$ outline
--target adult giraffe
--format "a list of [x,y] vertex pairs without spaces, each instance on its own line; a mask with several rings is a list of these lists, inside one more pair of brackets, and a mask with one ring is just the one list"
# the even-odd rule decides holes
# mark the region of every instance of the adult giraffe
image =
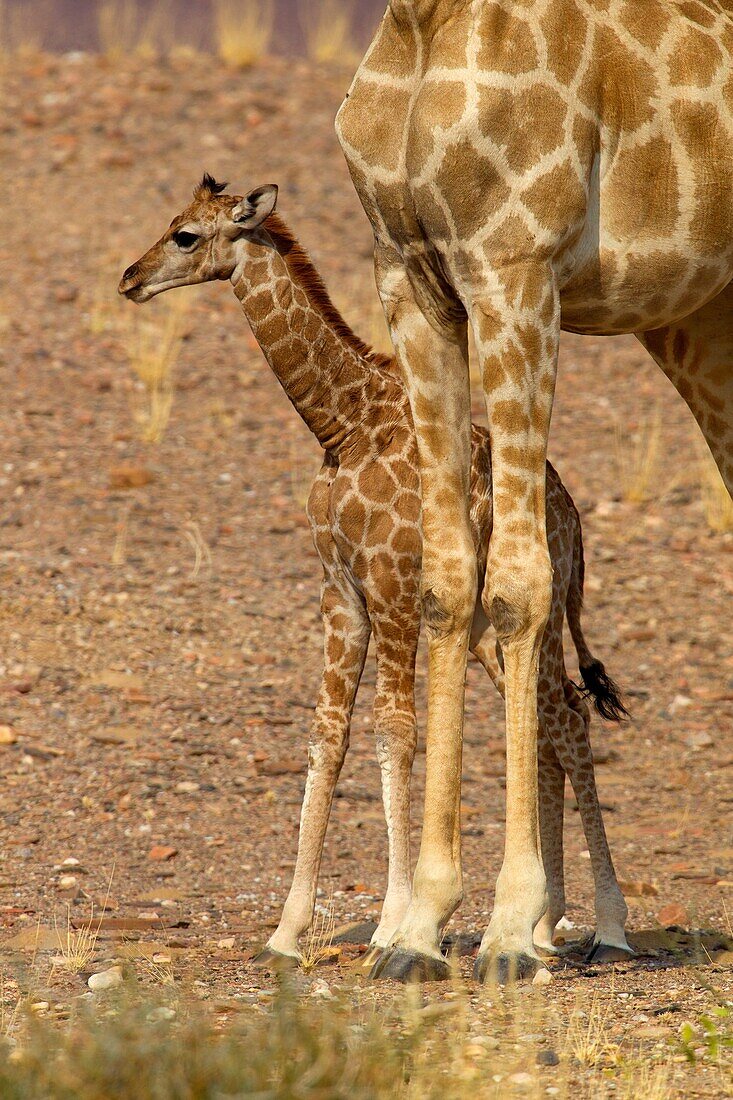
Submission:
[[537,968],[531,933],[545,906],[545,880],[538,852],[536,753],[538,651],[550,605],[551,575],[545,532],[544,470],[561,328],[588,334],[635,333],[691,407],[729,487],[733,490],[733,19],[733,5],[707,0],[392,0],[337,118],[337,131],[359,196],[373,225],[378,286],[409,393],[419,448],[424,522],[423,605],[429,640],[429,702],[424,826],[411,906],[390,947],[374,967],[374,976],[446,975],[439,947],[441,930],[461,900],[459,804],[465,659],[476,594],[476,570],[468,517],[470,433],[466,324],[472,325],[479,354],[490,427],[494,475],[494,524],[482,603],[502,643],[506,672],[507,754],[506,846],[491,919],[477,959],[477,975],[525,976]]

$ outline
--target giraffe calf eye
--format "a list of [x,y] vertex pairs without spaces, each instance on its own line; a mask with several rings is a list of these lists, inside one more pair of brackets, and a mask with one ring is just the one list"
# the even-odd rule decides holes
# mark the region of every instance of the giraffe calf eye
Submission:
[[190,250],[197,244],[200,238],[197,234],[184,231],[177,231],[173,233],[172,238],[175,244],[182,250]]

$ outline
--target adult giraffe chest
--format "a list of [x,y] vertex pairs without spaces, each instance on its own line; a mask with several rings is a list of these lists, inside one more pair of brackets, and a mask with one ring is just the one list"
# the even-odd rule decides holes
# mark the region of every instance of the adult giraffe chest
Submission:
[[645,0],[620,5],[612,20],[601,0],[561,0],[511,5],[482,0],[464,5],[399,1],[391,4],[338,117],[337,128],[357,188],[374,227],[378,243],[400,253],[415,283],[442,288],[447,281],[464,304],[498,270],[531,257],[551,263],[560,286],[564,326],[578,331],[608,333],[654,328],[688,314],[719,292],[733,276],[733,82],[730,78],[733,28],[729,15],[716,3],[679,4]]

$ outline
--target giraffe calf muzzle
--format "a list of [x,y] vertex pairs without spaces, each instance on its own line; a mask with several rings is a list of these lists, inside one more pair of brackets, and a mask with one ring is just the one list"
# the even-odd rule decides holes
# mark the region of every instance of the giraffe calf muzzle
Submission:
[[140,293],[143,289],[142,284],[143,277],[138,264],[136,263],[126,269],[119,284],[118,289],[119,294],[134,301],[138,300]]

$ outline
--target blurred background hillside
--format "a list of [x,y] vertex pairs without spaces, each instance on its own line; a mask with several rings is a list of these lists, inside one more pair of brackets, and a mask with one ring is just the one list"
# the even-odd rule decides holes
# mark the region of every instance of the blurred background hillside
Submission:
[[34,47],[58,53],[77,51],[108,52],[112,50],[164,52],[172,48],[186,48],[215,54],[235,47],[234,39],[241,39],[239,48],[243,50],[248,27],[259,40],[258,50],[264,45],[260,37],[270,31],[267,48],[276,54],[321,56],[325,50],[345,61],[349,52],[363,50],[384,8],[383,0],[280,0],[142,0],[4,0],[0,5],[0,44],[9,49]]

